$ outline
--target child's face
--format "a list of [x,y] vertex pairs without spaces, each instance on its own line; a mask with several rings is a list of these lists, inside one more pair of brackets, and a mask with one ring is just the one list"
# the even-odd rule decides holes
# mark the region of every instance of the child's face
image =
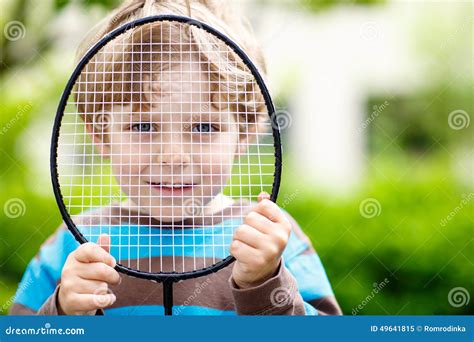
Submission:
[[114,105],[109,122],[106,141],[100,141],[102,154],[110,159],[113,172],[122,189],[140,210],[164,222],[179,221],[196,214],[198,210],[207,204],[222,190],[230,176],[234,159],[242,150],[238,125],[234,114],[227,108],[219,111],[211,105],[209,81],[205,73],[200,70],[191,70],[187,62],[160,73],[160,79],[152,82],[146,82],[150,78],[144,77],[145,84],[142,88],[146,100],[141,110],[132,109],[130,105]]

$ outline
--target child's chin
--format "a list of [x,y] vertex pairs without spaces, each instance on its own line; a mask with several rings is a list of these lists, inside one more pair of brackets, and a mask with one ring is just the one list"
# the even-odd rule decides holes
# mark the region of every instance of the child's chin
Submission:
[[163,223],[168,224],[179,222],[181,222],[193,216],[193,215],[188,214],[180,210],[180,211],[162,213],[164,212],[160,211],[162,212],[151,213],[151,216],[157,220]]

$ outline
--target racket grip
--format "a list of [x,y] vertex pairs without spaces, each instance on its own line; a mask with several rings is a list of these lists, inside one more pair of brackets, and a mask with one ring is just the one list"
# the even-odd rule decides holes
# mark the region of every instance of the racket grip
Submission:
[[172,315],[173,301],[173,281],[171,280],[167,280],[163,281],[163,300],[164,312],[165,316],[170,316]]

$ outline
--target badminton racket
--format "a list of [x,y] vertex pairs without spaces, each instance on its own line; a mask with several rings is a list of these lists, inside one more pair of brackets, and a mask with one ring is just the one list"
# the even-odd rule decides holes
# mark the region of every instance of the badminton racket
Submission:
[[85,53],[70,77],[59,103],[53,129],[51,148],[51,174],[54,192],[64,222],[79,243],[96,242],[101,234],[110,235],[110,252],[117,261],[116,270],[125,274],[162,283],[164,313],[171,316],[173,303],[173,283],[219,271],[235,261],[228,251],[233,233],[255,204],[254,200],[261,191],[269,192],[271,201],[276,201],[281,177],[281,148],[278,123],[270,95],[259,71],[241,47],[227,36],[209,25],[188,17],[169,15],[160,15],[143,18],[126,24],[107,34]]

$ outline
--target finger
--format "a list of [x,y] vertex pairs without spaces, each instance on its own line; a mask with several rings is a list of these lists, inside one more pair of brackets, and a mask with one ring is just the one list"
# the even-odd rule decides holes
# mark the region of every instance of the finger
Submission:
[[265,234],[254,228],[246,224],[243,224],[235,230],[233,238],[242,242],[254,248],[259,249],[263,247],[266,243],[267,238]]
[[110,253],[110,237],[106,234],[101,234],[98,239],[97,242],[98,245],[103,248],[106,252]]
[[96,294],[101,295],[109,293],[109,287],[107,283],[103,281],[94,280],[90,279],[84,279],[78,276],[74,281],[74,287],[73,291],[80,294]]
[[274,229],[274,227],[275,223],[266,217],[259,213],[255,211],[252,211],[248,213],[244,219],[244,223],[249,226],[250,226],[264,234],[270,234]]
[[240,262],[244,264],[251,264],[260,259],[261,255],[260,251],[250,246],[239,240],[233,240],[230,246],[230,252],[232,256]]
[[[110,250],[111,242],[110,236],[106,234],[101,234],[98,239],[97,244],[108,253],[110,254]],[[108,258],[104,262],[111,266],[111,267],[115,267],[116,263],[115,257],[114,259],[112,256],[112,259]]]
[[72,295],[70,301],[72,306],[78,311],[87,311],[94,310],[107,307],[113,304],[116,300],[116,296],[110,293],[102,295],[90,294],[76,294]]
[[79,267],[78,271],[78,275],[83,279],[88,280],[95,280],[102,281],[106,282],[111,285],[118,285],[121,279],[119,273],[113,268],[103,263],[99,262],[93,263],[84,263],[78,266]]
[[266,192],[265,191],[261,192],[258,196],[258,202],[260,202],[264,199],[266,199],[270,200],[270,195]]
[[267,199],[263,199],[255,206],[254,211],[255,211],[261,214],[266,217],[270,220],[274,222],[281,222],[285,220],[286,220],[286,218],[280,208],[273,202]]
[[103,262],[111,267],[115,267],[116,261],[111,255],[98,245],[90,242],[82,245],[74,252],[76,260],[83,263],[98,262]]

